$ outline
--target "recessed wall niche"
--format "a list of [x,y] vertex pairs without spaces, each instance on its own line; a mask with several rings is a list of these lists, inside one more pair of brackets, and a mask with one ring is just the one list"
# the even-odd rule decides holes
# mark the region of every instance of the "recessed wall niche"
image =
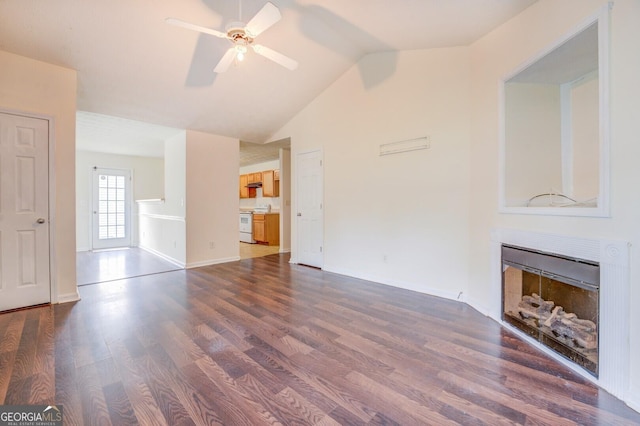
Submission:
[[609,142],[608,85],[609,5],[511,73],[502,81],[500,204],[500,212],[554,215],[609,216],[608,192],[609,172],[608,150]]

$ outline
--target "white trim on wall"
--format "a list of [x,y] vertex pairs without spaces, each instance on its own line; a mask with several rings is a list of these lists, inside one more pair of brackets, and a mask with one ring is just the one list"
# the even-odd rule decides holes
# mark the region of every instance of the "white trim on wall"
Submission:
[[237,261],[241,260],[240,256],[235,256],[231,257],[216,259],[212,259],[201,261],[188,263],[185,268],[188,269],[207,266],[225,263]]

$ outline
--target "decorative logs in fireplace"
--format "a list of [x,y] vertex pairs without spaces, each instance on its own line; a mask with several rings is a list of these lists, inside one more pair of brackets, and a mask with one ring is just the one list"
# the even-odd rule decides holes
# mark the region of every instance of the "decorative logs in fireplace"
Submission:
[[521,302],[518,305],[517,311],[521,318],[530,325],[540,329],[544,332],[551,333],[557,338],[561,339],[567,345],[588,350],[593,350],[597,349],[597,335],[596,324],[589,320],[578,318],[575,313],[569,313],[565,312],[562,306],[555,306],[555,302],[543,300],[538,294],[534,293],[531,295],[524,295]]

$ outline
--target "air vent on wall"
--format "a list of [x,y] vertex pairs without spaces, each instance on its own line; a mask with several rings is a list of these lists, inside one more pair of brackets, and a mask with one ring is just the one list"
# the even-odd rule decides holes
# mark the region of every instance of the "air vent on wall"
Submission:
[[379,147],[379,155],[381,156],[406,152],[418,150],[426,149],[430,148],[430,137],[428,136],[413,139],[390,143],[382,144]]

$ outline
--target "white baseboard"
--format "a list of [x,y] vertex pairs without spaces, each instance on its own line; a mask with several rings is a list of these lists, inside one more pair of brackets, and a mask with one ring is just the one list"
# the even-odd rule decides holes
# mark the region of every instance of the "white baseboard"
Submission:
[[350,270],[339,268],[335,268],[330,266],[324,265],[323,270],[360,279],[416,292],[455,301],[465,302],[465,294],[461,291],[450,291],[420,286],[415,283],[387,279],[380,277],[371,275],[363,274],[357,271]]
[[497,321],[499,321],[498,319],[493,317],[491,314],[491,310],[485,306],[481,303],[479,303],[476,299],[466,296],[463,301],[476,310],[482,314],[493,319]]
[[76,252],[83,252],[90,251],[90,248],[88,247],[76,247]]
[[79,293],[78,292],[76,288],[76,291],[71,293],[59,294],[57,298],[57,304],[73,302],[79,301],[80,299]]
[[215,259],[211,259],[203,261],[187,263],[186,268],[188,269],[206,266],[217,264],[226,263],[240,260],[240,256],[236,256],[232,257],[223,258]]
[[186,267],[185,263],[171,257],[161,252],[155,250],[151,248],[143,246],[139,246],[139,248],[144,250],[161,258],[179,267],[184,269]]
[[283,254],[284,253],[290,253],[291,251],[291,249],[289,248],[280,248],[279,253]]

